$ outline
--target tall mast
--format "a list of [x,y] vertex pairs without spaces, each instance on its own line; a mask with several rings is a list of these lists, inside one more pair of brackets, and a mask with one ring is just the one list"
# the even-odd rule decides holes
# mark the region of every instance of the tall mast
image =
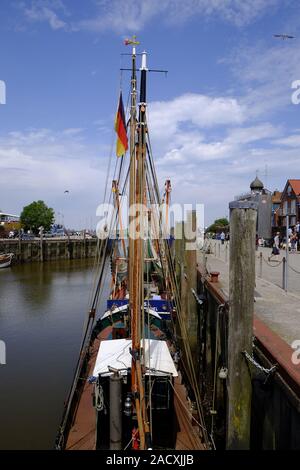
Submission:
[[[135,141],[136,129],[136,97],[135,48],[133,48],[132,60],[131,101],[131,126],[130,149],[131,153],[130,170],[130,214],[129,271],[129,278],[130,284],[129,288],[131,319],[132,349],[132,391],[135,402],[140,442],[140,449],[144,449],[149,446],[149,428],[145,403],[144,387],[142,377],[141,324],[141,309],[143,301],[143,279],[144,271],[143,267],[144,259],[144,242],[143,238],[144,222],[143,224],[144,214],[143,207],[145,187],[145,168],[146,146],[145,130],[146,114],[146,53],[142,53],[141,80],[137,144]],[[136,208],[132,214],[132,204]]]
[[133,268],[134,250],[134,246],[133,242],[134,238],[134,229],[133,224],[134,216],[130,213],[130,209],[135,205],[135,188],[136,166],[135,144],[136,134],[136,97],[137,93],[136,88],[136,48],[133,44],[132,53],[132,64],[131,87],[131,99],[130,122],[130,173],[129,196],[129,258],[128,262],[129,272],[129,290],[130,294],[129,298],[130,306],[130,311],[132,315],[133,288],[134,284],[133,277],[134,270]]

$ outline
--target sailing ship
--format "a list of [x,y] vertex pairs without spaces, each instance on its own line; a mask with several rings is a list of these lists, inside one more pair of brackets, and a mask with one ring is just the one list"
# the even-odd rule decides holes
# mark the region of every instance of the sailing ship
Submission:
[[[160,195],[150,141],[147,114],[146,82],[149,71],[146,52],[136,54],[137,40],[133,38],[125,43],[131,45],[130,116],[126,124],[121,92],[115,127],[118,138],[115,176],[113,180],[111,193],[114,203],[114,214],[105,226],[106,237],[102,237],[95,287],[72,384],[65,406],[63,415],[56,441],[56,448],[69,450],[98,449],[124,450],[169,449],[204,449],[209,447],[199,393],[195,391],[196,377],[192,367],[189,346],[187,340],[180,345],[180,338],[186,338],[185,325],[181,315],[181,305],[173,259],[171,239],[168,235],[168,212],[171,188],[170,180],[166,181],[163,202]],[[106,271],[110,263],[111,288],[105,312],[98,312]],[[129,190],[129,228],[124,230],[121,209],[122,197]],[[183,383],[180,362],[185,366],[185,382]],[[140,89],[138,102],[137,81],[140,74]],[[137,60],[141,56],[141,68],[137,70]],[[193,401],[196,414],[190,410]]]
[[4,254],[0,254],[0,268],[5,268],[10,266],[12,262],[14,255],[13,253],[2,253]]

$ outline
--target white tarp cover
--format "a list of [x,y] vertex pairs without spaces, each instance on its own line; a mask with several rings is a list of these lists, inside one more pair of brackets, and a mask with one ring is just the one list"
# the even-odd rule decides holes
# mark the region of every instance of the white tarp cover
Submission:
[[[109,373],[108,366],[118,370],[124,370],[124,374],[127,368],[131,368],[132,357],[128,349],[132,347],[132,341],[127,339],[117,339],[113,340],[107,340],[101,342],[92,376],[96,377],[100,374]],[[171,374],[175,377],[178,376],[175,366],[167,345],[165,341],[155,340],[145,340],[145,361],[146,371],[150,366],[151,370],[151,374],[162,375],[159,371]],[[150,344],[150,362],[149,359],[149,342]],[[143,342],[141,340],[141,346],[143,346]]]
[[[121,306],[114,309],[113,311],[111,310],[106,311],[102,317],[100,318],[103,319],[104,319],[112,315],[113,314],[124,311],[128,309],[128,304]],[[146,312],[160,319],[161,319],[161,316],[154,310],[150,308],[148,309],[144,307]]]

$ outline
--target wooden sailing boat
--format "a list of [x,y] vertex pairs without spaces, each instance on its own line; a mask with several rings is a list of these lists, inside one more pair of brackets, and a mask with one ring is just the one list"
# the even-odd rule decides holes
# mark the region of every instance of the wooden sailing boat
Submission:
[[[132,44],[131,90],[129,156],[129,167],[122,180],[126,156],[116,160],[119,165],[118,176],[112,183],[115,211],[116,231],[123,232],[120,205],[120,192],[124,192],[129,180],[129,239],[127,244],[118,238],[110,245],[108,236],[102,241],[99,273],[72,386],[66,403],[63,417],[56,442],[56,448],[73,450],[78,449],[150,449],[154,448],[201,449],[207,447],[208,440],[201,409],[199,394],[192,392],[198,406],[197,420],[192,415],[185,387],[181,382],[181,375],[177,360],[179,353],[174,322],[180,319],[180,301],[170,248],[170,240],[162,237],[163,231],[161,214],[156,209],[161,203],[151,150],[147,120],[146,84],[148,71],[145,52],[143,52],[140,73],[140,99],[137,112],[137,97],[136,40],[129,40],[126,44]],[[97,307],[109,256],[111,260],[112,281],[110,297],[107,301],[107,311],[95,322]],[[171,184],[167,179],[165,194],[168,208]],[[188,344],[184,344],[183,359],[188,357]],[[185,377],[191,377],[192,387],[197,382],[192,372]],[[154,240],[148,238],[149,233],[155,231]],[[113,221],[107,232],[112,233]],[[123,190],[118,190],[123,181]],[[192,362],[187,360],[185,368]]]
[[0,254],[0,268],[10,267],[9,266],[11,265],[14,254],[12,253],[2,253],[4,254]]

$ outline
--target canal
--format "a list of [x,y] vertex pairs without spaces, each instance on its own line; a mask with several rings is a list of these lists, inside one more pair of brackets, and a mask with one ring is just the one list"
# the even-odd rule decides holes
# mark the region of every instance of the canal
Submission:
[[[0,339],[6,343],[6,365],[0,365],[0,449],[52,449],[63,410],[63,404],[70,386],[78,354],[84,323],[86,319],[94,278],[93,259],[52,262],[42,264],[31,263],[0,270]],[[108,290],[108,281],[104,293],[99,311],[105,308],[105,303]]]

